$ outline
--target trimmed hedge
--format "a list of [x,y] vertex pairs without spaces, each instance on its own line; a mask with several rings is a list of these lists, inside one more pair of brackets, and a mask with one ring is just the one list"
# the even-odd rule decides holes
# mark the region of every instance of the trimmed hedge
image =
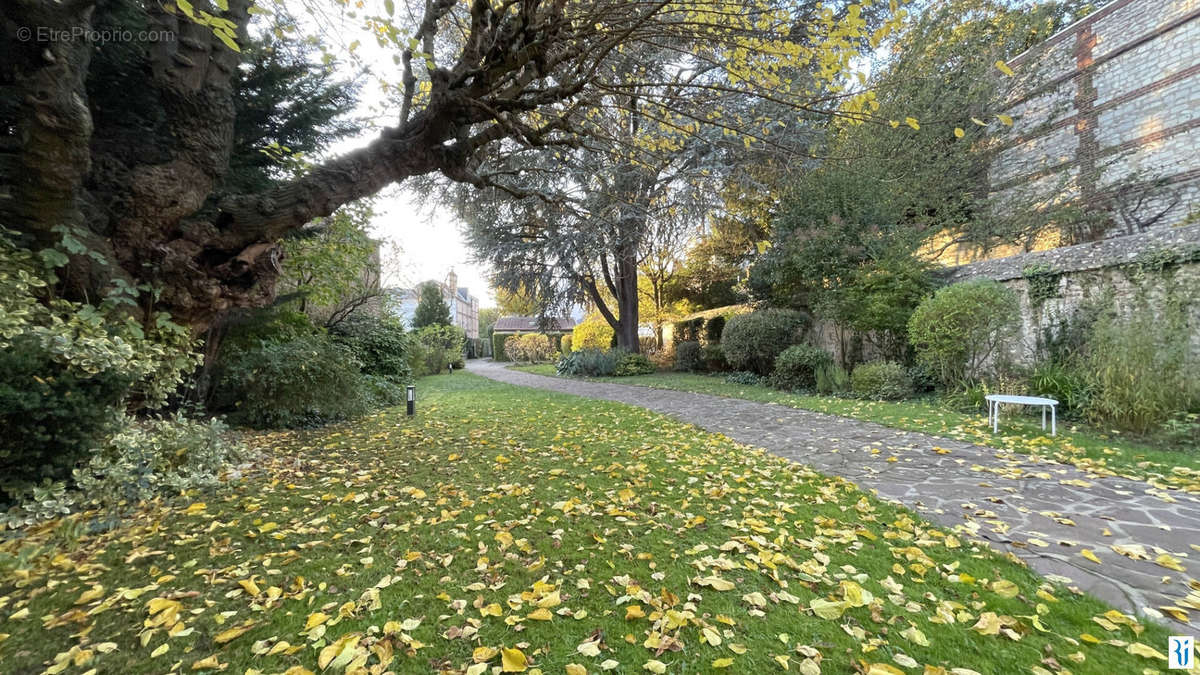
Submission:
[[691,372],[703,370],[704,363],[701,354],[701,347],[699,342],[695,341],[685,341],[678,344],[675,351],[675,363],[674,367],[676,371]]
[[492,337],[493,357],[494,361],[507,361],[509,360],[504,349],[504,340],[512,334],[497,333],[493,333]]
[[704,328],[706,342],[711,345],[719,343],[722,338],[723,332],[727,322],[724,316],[719,315],[708,319]]
[[722,345],[725,357],[732,369],[739,370],[748,370],[767,376],[774,370],[776,358],[787,348],[801,342],[809,323],[807,316],[794,310],[778,309],[766,309],[732,317],[727,323],[722,335]]
[[906,368],[897,362],[878,361],[861,365],[855,368],[851,376],[851,389],[859,397],[875,400],[899,400],[910,397],[913,392],[913,383]]

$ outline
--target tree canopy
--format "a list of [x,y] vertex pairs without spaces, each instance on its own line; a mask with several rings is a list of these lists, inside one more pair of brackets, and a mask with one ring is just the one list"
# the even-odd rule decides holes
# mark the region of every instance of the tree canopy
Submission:
[[[769,122],[748,108],[732,120],[717,116],[718,104],[732,96],[782,104],[794,114],[863,116],[842,104],[864,95],[849,87],[818,95],[809,78],[792,78],[801,69],[828,83],[841,79],[860,44],[879,44],[895,24],[892,19],[873,29],[860,5],[756,0],[750,3],[728,0],[414,0],[384,3],[383,11],[346,7],[396,58],[388,123],[365,145],[261,190],[226,191],[236,121],[235,76],[245,57],[251,1],[201,0],[189,3],[126,0],[49,3],[22,0],[4,4],[5,33],[0,83],[13,103],[0,108],[0,166],[12,190],[0,206],[0,217],[24,233],[23,244],[37,248],[60,246],[71,260],[61,276],[68,297],[94,297],[120,280],[132,287],[148,285],[157,305],[200,330],[225,308],[269,302],[281,269],[280,237],[340,207],[410,177],[434,173],[478,187],[497,186],[516,195],[534,195],[525,170],[503,175],[479,171],[487,159],[525,149],[585,147],[597,132],[594,120],[619,99],[637,98],[645,124],[670,131],[660,151],[705,131],[735,134],[745,143],[770,142]],[[108,46],[96,53],[87,41],[16,40],[15,27],[32,25],[71,31],[108,27],[165,31],[175,39]],[[96,85],[104,63],[119,77],[124,106],[102,107]],[[630,69],[630,56],[651,49],[665,66],[653,72]]]
[[412,321],[413,330],[433,325],[451,325],[450,308],[443,298],[441,289],[435,282],[428,282],[420,285],[418,301]]

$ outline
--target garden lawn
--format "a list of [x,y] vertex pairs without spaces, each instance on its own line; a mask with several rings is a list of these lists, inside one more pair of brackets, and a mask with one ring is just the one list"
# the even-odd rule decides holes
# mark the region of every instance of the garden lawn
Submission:
[[[1200,453],[1156,448],[1134,440],[1122,438],[1119,431],[1102,432],[1092,428],[1059,420],[1056,437],[1041,429],[1040,412],[1034,408],[1015,409],[1007,406],[1002,410],[999,433],[994,435],[984,413],[963,413],[952,410],[934,398],[899,401],[868,401],[841,397],[792,394],[765,386],[727,383],[722,376],[669,372],[639,376],[586,378],[591,380],[707,394],[777,404],[868,421],[895,428],[926,433],[1007,450],[1038,455],[1071,464],[1096,475],[1120,475],[1166,487],[1200,489]],[[513,369],[541,375],[556,376],[553,365],[513,366]]]
[[[8,557],[0,590],[0,667],[5,673],[50,672],[379,672],[682,673],[686,672],[915,673],[1127,673],[1165,666],[1166,633],[1037,576],[1016,562],[924,521],[907,510],[880,503],[848,483],[634,407],[509,386],[462,373],[420,380],[417,417],[408,419],[399,409],[321,431],[256,434],[249,441],[265,454],[256,470],[218,492],[140,508],[116,531],[75,539],[71,525],[50,525],[28,536],[20,560]],[[16,556],[17,542],[2,547]]]

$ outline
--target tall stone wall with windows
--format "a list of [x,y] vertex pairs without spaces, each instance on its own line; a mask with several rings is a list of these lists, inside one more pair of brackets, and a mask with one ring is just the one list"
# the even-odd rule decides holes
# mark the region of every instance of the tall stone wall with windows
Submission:
[[996,151],[989,173],[992,189],[999,194],[1051,196],[1055,200],[1109,205],[1114,218],[1099,231],[1089,233],[1088,239],[1123,236],[1200,220],[1200,0],[1114,0],[1009,62],[1018,78],[1007,111],[1015,123]]

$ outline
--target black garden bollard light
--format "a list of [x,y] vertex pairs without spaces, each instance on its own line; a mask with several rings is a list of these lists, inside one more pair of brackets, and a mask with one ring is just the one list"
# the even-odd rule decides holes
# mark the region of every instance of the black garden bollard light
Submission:
[[407,409],[407,415],[410,416],[414,415],[415,411],[415,385],[409,385],[406,387]]

